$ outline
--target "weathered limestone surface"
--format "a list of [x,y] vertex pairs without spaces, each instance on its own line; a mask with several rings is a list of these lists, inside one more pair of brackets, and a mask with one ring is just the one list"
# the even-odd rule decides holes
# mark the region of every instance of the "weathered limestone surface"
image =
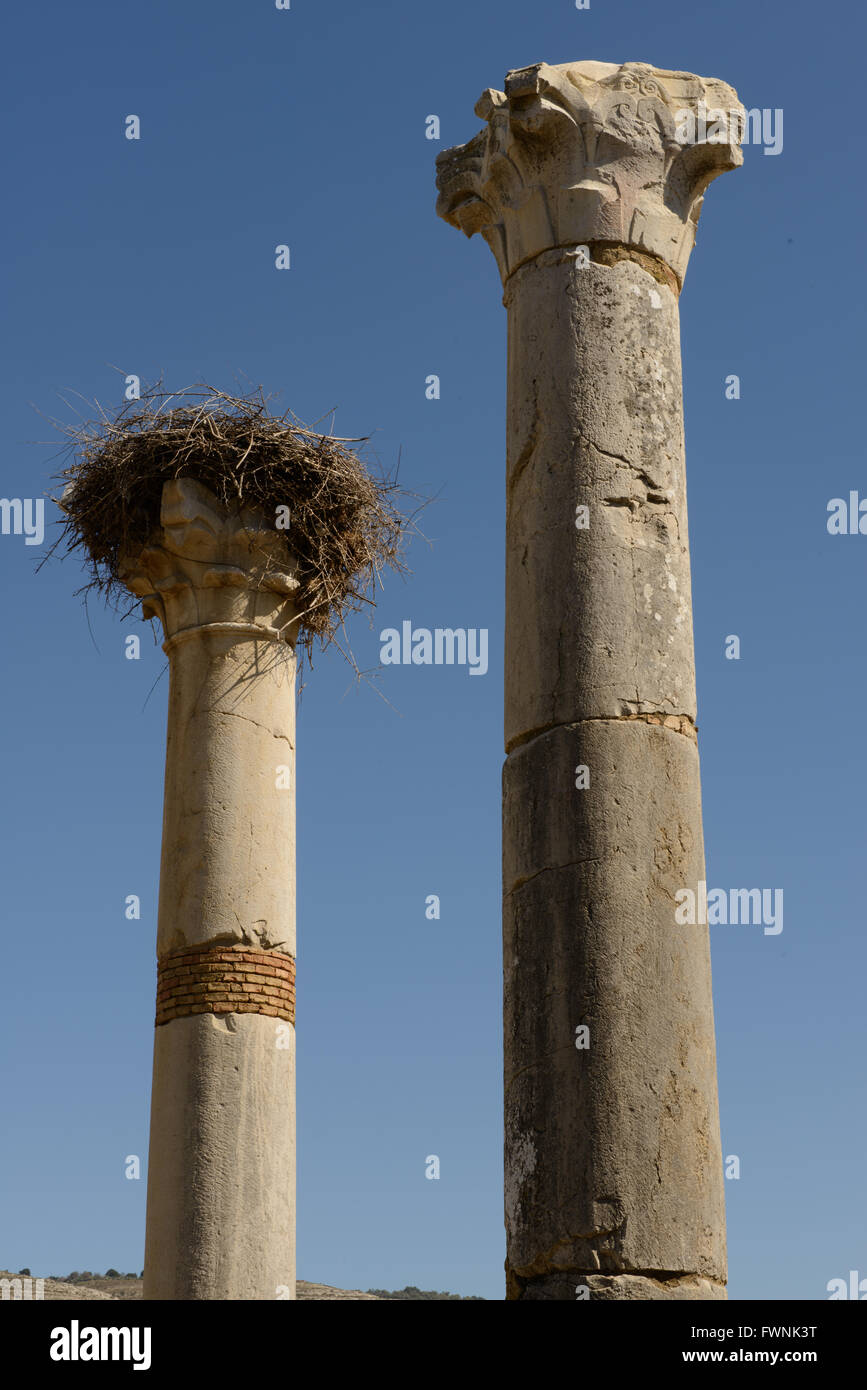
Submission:
[[726,1300],[725,1285],[694,1277],[658,1279],[632,1275],[606,1276],[593,1275],[583,1276],[579,1284],[562,1273],[544,1277],[529,1284],[521,1295],[523,1299],[540,1301],[580,1299],[588,1301],[681,1300]]
[[[518,270],[506,285],[509,310],[507,453],[507,672],[505,732],[507,750],[538,731],[573,720],[656,712],[696,719],[685,484],[678,305],[674,293],[633,262],[578,268],[574,259],[556,252]],[[589,506],[589,530],[576,530],[577,507]]]
[[[574,1299],[579,1284],[595,1299],[725,1297],[724,1209],[707,928],[675,924],[675,892],[704,878],[677,303],[706,187],[716,175],[742,162],[735,142],[682,144],[676,114],[701,102],[729,113],[741,110],[736,94],[723,83],[635,64],[580,63],[556,67],[540,64],[508,74],[505,92],[486,91],[475,110],[487,124],[476,138],[438,158],[439,213],[469,235],[480,230],[499,262],[509,320],[508,370],[504,825],[504,979],[507,1298]],[[574,1046],[578,1026],[589,1026],[589,1049]],[[589,768],[589,787],[575,788],[577,767]]]
[[[170,679],[159,916],[160,1010],[155,1037],[144,1292],[146,1299],[274,1299],[280,1286],[295,1292],[295,1167],[294,998],[295,916],[294,679],[294,581],[281,534],[254,512],[231,518],[209,490],[189,479],[164,485],[160,537],[127,564],[126,583],[163,624]],[[289,789],[276,789],[279,767],[287,769]]]
[[[640,721],[589,720],[552,730],[513,752],[504,768],[504,947],[506,1207],[510,1266],[526,1280],[558,1268],[603,1273],[673,1271],[725,1279],[724,1225],[707,932],[674,922],[674,893],[704,876],[696,744],[679,733]],[[590,768],[590,788],[579,792],[569,774],[578,764]],[[589,1051],[575,1049],[577,1026],[589,1026]]]

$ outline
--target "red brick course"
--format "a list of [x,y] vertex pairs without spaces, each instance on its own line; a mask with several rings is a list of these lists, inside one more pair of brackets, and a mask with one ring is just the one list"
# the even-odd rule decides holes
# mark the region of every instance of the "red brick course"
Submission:
[[248,947],[221,946],[186,947],[166,954],[158,961],[158,979],[155,1024],[159,1026],[176,1018],[197,1014],[257,1013],[295,1023],[295,960],[282,952],[252,950]]

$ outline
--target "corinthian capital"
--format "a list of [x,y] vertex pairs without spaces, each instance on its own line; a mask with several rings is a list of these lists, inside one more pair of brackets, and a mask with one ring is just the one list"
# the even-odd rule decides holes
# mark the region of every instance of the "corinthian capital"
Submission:
[[136,555],[126,556],[121,573],[126,586],[142,600],[143,616],[160,618],[168,642],[184,634],[205,631],[219,632],[231,637],[293,640],[298,584],[284,533],[256,509],[231,513],[208,488],[193,479],[181,478],[163,484],[159,533]]
[[504,282],[517,267],[546,250],[600,242],[627,248],[661,259],[682,284],[706,187],[718,174],[742,164],[743,109],[733,89],[723,82],[637,63],[615,64],[584,62],[553,66],[543,63],[508,73],[504,92],[487,89],[474,109],[487,126],[470,142],[443,152],[437,159],[438,214],[468,235],[480,231],[494,252]]

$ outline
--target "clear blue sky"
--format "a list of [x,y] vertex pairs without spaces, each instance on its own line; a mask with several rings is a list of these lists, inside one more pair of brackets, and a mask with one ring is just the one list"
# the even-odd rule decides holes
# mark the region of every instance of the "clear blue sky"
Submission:
[[[740,1156],[741,1179],[726,1183],[732,1297],[824,1299],[827,1280],[867,1268],[864,1189],[865,751],[858,714],[867,678],[862,624],[867,538],[827,535],[827,500],[867,486],[863,457],[864,182],[860,174],[861,84],[845,75],[864,47],[864,19],[852,4],[740,0],[717,6],[599,0],[580,13],[569,0],[440,0],[437,4],[296,0],[283,12],[269,0],[64,4],[54,0],[9,12],[4,83],[7,321],[2,369],[2,496],[37,497],[49,490],[56,441],[36,410],[71,420],[81,396],[119,405],[124,373],[232,387],[243,372],[309,421],[337,408],[337,434],[374,433],[377,456],[411,488],[440,495],[411,554],[412,579],[387,583],[372,629],[360,618],[351,636],[361,666],[377,665],[380,626],[487,627],[491,669],[480,679],[457,667],[388,667],[378,683],[394,708],[352,680],[336,652],[316,661],[299,719],[299,1276],[347,1287],[415,1285],[503,1297],[499,822],[502,737],[505,319],[493,256],[435,218],[434,155],[479,129],[472,105],[510,69],[538,61],[638,60],[725,78],[749,106],[784,109],[784,151],[774,158],[748,147],[744,167],[711,186],[681,304],[705,834],[710,885],[784,888],[784,932],[716,926],[712,933],[723,1152]],[[163,655],[140,622],[81,607],[75,563],[34,570],[39,549],[0,535],[4,613],[2,890],[5,909],[0,1172],[0,1266],[46,1273],[142,1268],[146,1182],[124,1179],[124,1157],[147,1152],[166,683]],[[143,632],[142,660],[124,660],[123,637]],[[274,269],[276,244],[291,245],[292,270]],[[141,921],[123,916],[128,893],[142,895]],[[425,920],[425,895],[441,895],[441,920]],[[425,140],[426,115],[440,115],[442,141]],[[724,399],[726,374],[741,376],[741,400]],[[741,661],[724,659],[726,635],[741,636]],[[424,1179],[425,1155],[441,1157],[441,1180]],[[124,139],[126,115],[141,117],[141,140]],[[428,374],[441,376],[441,400],[425,400]]]

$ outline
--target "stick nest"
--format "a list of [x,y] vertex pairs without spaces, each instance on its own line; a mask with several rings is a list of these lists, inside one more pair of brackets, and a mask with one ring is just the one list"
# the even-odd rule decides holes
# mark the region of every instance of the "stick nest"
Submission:
[[50,553],[60,546],[62,556],[83,552],[90,577],[80,592],[99,591],[109,600],[130,599],[118,574],[121,558],[145,547],[159,529],[162,488],[166,481],[183,477],[195,479],[210,489],[232,513],[255,506],[274,519],[280,506],[290,507],[290,526],[285,533],[287,552],[296,557],[301,615],[297,639],[310,658],[315,641],[324,647],[334,638],[349,613],[370,604],[384,568],[407,572],[401,557],[410,520],[396,506],[403,494],[392,479],[374,476],[349,444],[363,445],[367,439],[348,440],[304,428],[293,414],[272,415],[262,390],[236,397],[202,385],[171,395],[156,386],[126,405],[115,417],[64,428],[72,460],[55,478],[66,485],[63,497],[54,499],[63,511],[62,531]]

